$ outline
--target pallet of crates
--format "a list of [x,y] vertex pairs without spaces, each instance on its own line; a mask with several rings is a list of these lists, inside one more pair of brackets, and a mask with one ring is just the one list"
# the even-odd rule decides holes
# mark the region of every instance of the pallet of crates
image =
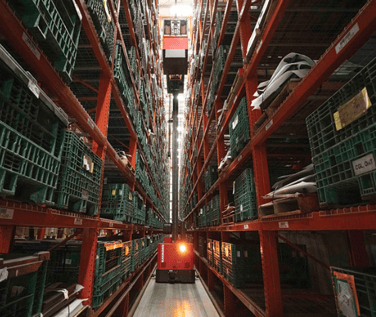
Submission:
[[58,208],[69,210],[70,212],[85,213],[89,215],[96,215],[98,210],[102,166],[102,160],[74,133],[70,131],[65,131],[64,143],[57,189],[54,196],[54,200]]
[[212,224],[212,211],[210,202],[204,206],[204,211],[206,216],[205,220],[206,220],[205,222],[205,226],[211,226]]
[[136,191],[135,190],[133,197],[133,223],[138,224],[145,224],[146,208],[144,201],[140,194]]
[[130,63],[131,71],[132,71],[135,82],[136,87],[140,86],[139,85],[139,70],[137,57],[136,53],[136,49],[133,45],[129,50],[128,55]]
[[207,249],[206,242],[206,241],[204,237],[203,236],[199,236],[199,254],[201,257],[205,257],[206,252],[205,251],[206,247]]
[[133,240],[132,241],[132,264],[131,269],[133,273],[141,264],[141,243],[140,239],[135,239]]
[[108,218],[120,221],[132,222],[133,206],[132,199],[133,201],[133,192],[130,187],[126,184],[109,184],[104,186],[103,191],[101,209],[101,217]]
[[213,240],[213,254],[214,268],[220,273],[222,273],[222,256],[221,241],[215,240]]
[[222,272],[225,278],[237,288],[244,287],[246,281],[245,278],[245,273],[247,270],[246,264],[244,258],[244,250],[242,246],[230,243],[222,242]]
[[147,209],[146,213],[146,217],[145,224],[146,226],[151,227],[153,226],[153,211],[150,207],[149,209]]
[[122,255],[123,243],[119,240],[114,242],[97,242],[97,252],[95,268],[95,274],[93,291],[92,306],[95,309],[102,305],[103,301],[107,298],[110,297],[122,282]]
[[134,117],[136,109],[134,105],[134,98],[130,75],[130,71],[127,64],[122,45],[122,41],[118,41],[115,48],[114,71],[114,77],[117,83],[120,92],[122,96],[128,112],[132,119]]
[[315,168],[318,196],[321,208],[334,208],[346,205],[359,204],[366,201],[374,201],[376,196],[376,179],[375,166],[376,146],[375,142],[376,134],[376,106],[376,59],[374,59],[349,81],[320,107],[307,117],[306,121],[313,162]]
[[111,14],[111,10],[109,8],[109,4],[107,1],[95,0],[86,0],[86,3],[98,35],[107,58],[111,64],[112,59],[112,55],[113,49],[115,42],[115,26],[114,19]]
[[237,156],[246,145],[250,139],[250,130],[248,117],[246,97],[243,97],[238,106],[233,117],[232,118],[229,125],[230,143],[231,152],[233,159]]
[[211,219],[211,225],[216,226],[220,225],[220,197],[221,196],[217,195],[213,197],[213,198],[210,202],[212,216]]
[[205,183],[205,191],[208,191],[214,184],[217,180],[218,179],[218,175],[217,166],[215,165],[209,165],[207,170],[205,173],[204,181]]
[[212,266],[214,266],[214,256],[213,247],[214,243],[212,239],[207,239],[207,257],[208,263]]
[[24,71],[21,67],[0,44],[0,193],[4,196],[16,196],[20,200],[40,204],[54,205],[53,196],[57,186],[65,132],[68,122],[68,117],[61,109],[56,106],[38,86],[35,79],[29,73]]
[[254,176],[252,168],[246,168],[242,173],[233,183],[233,188],[235,211],[235,221],[238,222],[249,220],[257,219],[258,215],[256,203],[256,190],[254,182]]
[[75,66],[81,29],[81,25],[82,15],[76,4],[70,0],[66,1],[46,0],[42,1],[32,0],[8,0],[8,2],[19,18],[54,66],[68,83],[71,81],[71,75]]
[[363,268],[359,269],[355,268],[350,269],[346,268],[331,267],[331,272],[338,317],[352,316],[359,317],[372,317],[376,315],[376,291],[375,287],[376,283],[376,272],[375,268]]
[[39,316],[42,312],[43,298],[45,287],[48,261],[50,256],[49,252],[40,252],[31,256],[7,259],[5,254],[0,260],[0,270],[7,273],[3,274],[0,284],[0,316],[5,317],[28,317]]

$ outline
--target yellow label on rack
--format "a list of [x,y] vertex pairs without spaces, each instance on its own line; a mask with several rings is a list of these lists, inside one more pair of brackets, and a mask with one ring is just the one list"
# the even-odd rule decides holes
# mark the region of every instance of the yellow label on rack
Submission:
[[133,200],[133,198],[132,193],[129,193],[129,200]]
[[334,119],[337,131],[342,129],[356,120],[364,114],[372,104],[368,95],[367,89],[363,88],[361,91],[350,100],[340,107],[337,112],[333,114]]
[[112,191],[112,196],[115,196],[116,194],[116,190],[114,188]]
[[126,246],[125,251],[125,255],[128,255],[129,253],[129,248],[130,247]]

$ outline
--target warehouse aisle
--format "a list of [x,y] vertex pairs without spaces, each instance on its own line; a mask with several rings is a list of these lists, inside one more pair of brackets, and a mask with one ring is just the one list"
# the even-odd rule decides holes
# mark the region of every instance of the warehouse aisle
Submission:
[[150,281],[150,282],[135,312],[134,317],[146,317],[150,316],[157,317],[161,316],[172,317],[214,317],[219,316],[204,288],[200,280],[196,280],[196,284],[165,284],[157,283],[154,276]]

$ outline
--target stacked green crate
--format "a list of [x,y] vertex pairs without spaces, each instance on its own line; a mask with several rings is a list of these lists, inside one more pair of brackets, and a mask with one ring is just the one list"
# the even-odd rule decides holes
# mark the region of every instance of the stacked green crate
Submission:
[[214,259],[213,244],[213,240],[211,239],[207,239],[207,257],[208,263],[212,266],[214,266]]
[[136,109],[134,99],[134,95],[131,82],[130,75],[130,71],[128,68],[124,54],[121,41],[118,41],[115,49],[114,70],[114,76],[128,112],[132,119],[136,113]]
[[119,241],[115,242],[98,242],[97,247],[97,251],[94,282],[92,303],[92,307],[96,308],[100,306],[106,298],[110,297],[122,282],[123,275],[122,264],[122,251],[123,243]]
[[220,46],[219,46],[217,51],[216,54],[216,58],[213,70],[213,74],[212,81],[213,79],[212,86],[212,91],[215,93],[217,91],[218,87],[220,81],[227,57],[228,46],[222,45]]
[[151,227],[153,226],[153,217],[154,219],[153,214],[154,214],[153,210],[149,208],[146,212],[146,216],[145,225]]
[[201,229],[201,227],[205,227],[206,225],[206,218],[205,205],[204,207],[200,209],[198,216],[198,225]]
[[221,241],[213,240],[213,259],[214,267],[218,272],[222,273],[222,254],[221,245]]
[[107,184],[109,185],[104,185],[103,190],[101,209],[101,217],[115,219],[113,220],[131,222],[133,214],[133,192],[130,187],[126,184]]
[[211,217],[211,224],[212,226],[216,226],[220,225],[220,197],[221,196],[217,195],[213,197],[214,198],[210,201]]
[[244,250],[242,246],[224,242],[222,242],[222,272],[225,278],[236,287],[239,288],[244,286],[246,281],[245,274],[247,270],[246,263],[244,257]]
[[146,165],[141,154],[139,150],[137,150],[136,159],[136,180],[140,182],[141,186],[143,187],[145,191],[149,191],[148,190],[150,186],[150,180],[146,169]]
[[132,272],[136,270],[141,264],[141,254],[140,249],[141,251],[141,247],[140,243],[141,243],[140,239],[134,239],[136,240],[132,240],[132,264],[131,268]]
[[112,61],[112,57],[113,49],[115,42],[114,35],[115,37],[115,25],[114,20],[111,14],[111,11],[108,6],[109,5],[107,1],[97,0],[86,0],[87,5],[96,29],[97,33],[107,57],[110,62]]
[[144,238],[140,238],[139,241],[140,260],[141,262],[142,263],[146,260],[147,256],[147,239],[145,236]]
[[130,275],[132,267],[132,241],[126,241],[128,242],[124,242],[122,248],[122,278],[123,280],[127,278]]
[[69,83],[71,80],[71,74],[75,65],[81,28],[81,24],[82,16],[79,10],[73,1],[67,1],[45,0],[41,1],[35,0],[7,0],[14,10],[16,14],[30,32],[34,39],[42,49],[54,66]]
[[235,221],[239,222],[240,221],[255,219],[258,217],[256,202],[256,190],[254,182],[254,177],[252,168],[246,168],[242,173],[233,183],[233,188],[235,211]]
[[130,63],[131,71],[132,71],[136,86],[138,87],[139,83],[139,73],[138,62],[136,53],[136,49],[133,45],[129,50],[128,55]]
[[133,222],[137,224],[145,224],[146,211],[146,207],[142,197],[140,195],[137,191],[135,191],[133,197]]
[[0,193],[4,195],[16,196],[21,200],[44,204],[53,204],[53,193],[57,186],[58,176],[60,167],[65,130],[68,122],[67,117],[37,86],[32,84],[34,79],[20,67],[0,44],[0,172]]
[[[1,266],[1,269],[7,273],[0,283],[0,316],[5,317],[26,317],[39,316],[42,311],[43,298],[46,280],[48,260],[44,260],[36,264],[35,271],[29,273],[27,266],[27,264],[20,265],[20,268],[24,267],[28,273],[26,275],[22,269],[12,272],[13,277],[8,276],[7,266]],[[24,258],[19,258],[13,261],[23,261]],[[43,259],[42,253],[47,253],[42,251],[40,254]],[[35,254],[37,257],[39,254]]]
[[376,133],[376,105],[376,59],[374,59],[349,81],[320,107],[307,117],[306,121],[312,156],[315,169],[320,207],[337,207],[343,205],[358,204],[364,201],[370,200],[376,195],[376,178],[374,160],[376,153],[376,145],[375,141]]
[[205,173],[205,191],[208,191],[214,184],[217,180],[218,179],[218,175],[217,166],[215,165],[209,165],[207,170]]
[[232,118],[229,125],[230,143],[231,152],[233,159],[238,155],[248,142],[250,139],[250,131],[248,115],[246,97],[243,97],[238,106],[233,117]]
[[72,212],[86,213],[90,215],[96,215],[98,211],[99,195],[101,178],[102,160],[89,148],[88,148],[80,138],[72,132],[68,131],[65,134],[62,160],[57,188],[54,199],[58,208],[67,209]]

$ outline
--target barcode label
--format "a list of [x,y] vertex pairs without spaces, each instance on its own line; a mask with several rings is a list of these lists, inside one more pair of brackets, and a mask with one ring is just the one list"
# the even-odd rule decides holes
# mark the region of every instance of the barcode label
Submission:
[[83,222],[81,218],[75,218],[74,220],[74,224],[77,225],[82,225]]
[[38,49],[32,41],[25,32],[24,34],[23,32],[22,38],[23,40],[33,53],[37,58],[39,61],[40,59],[40,53]]
[[289,225],[287,221],[285,222],[279,222],[279,228],[282,229],[288,229],[289,227]]
[[344,36],[336,46],[335,49],[336,53],[338,54],[346,45],[355,35],[359,30],[359,26],[357,22],[349,31],[349,32],[344,35]]
[[0,218],[3,219],[13,219],[14,211],[14,209],[0,208]]
[[267,131],[273,124],[273,119],[266,125],[265,130]]

